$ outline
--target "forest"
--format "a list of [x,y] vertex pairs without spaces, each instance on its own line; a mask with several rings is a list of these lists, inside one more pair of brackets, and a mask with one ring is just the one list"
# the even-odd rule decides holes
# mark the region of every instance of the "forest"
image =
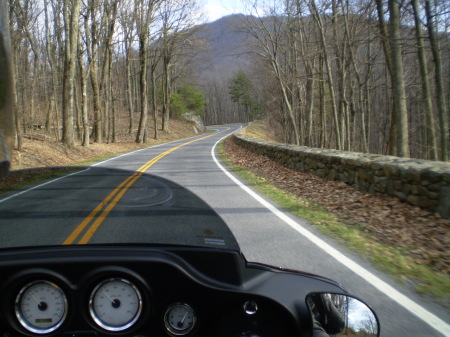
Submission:
[[281,141],[299,145],[445,161],[449,160],[450,44],[450,4],[444,0],[270,0],[244,0],[248,12],[233,21],[234,34],[246,37],[243,41],[250,64],[232,74],[217,73],[206,78],[198,75],[205,67],[204,54],[213,54],[211,43],[198,32],[211,24],[202,24],[202,7],[196,0],[8,0],[10,28],[15,75],[17,149],[21,146],[20,138],[39,130],[68,146],[78,144],[89,146],[90,142],[114,142],[127,137],[144,144],[150,137],[157,138],[159,132],[170,132],[170,118],[176,118],[180,105],[180,90],[188,86],[195,97],[201,89],[205,98],[204,120],[207,124],[247,122],[256,119],[264,119],[282,134]]
[[[289,1],[248,1],[248,15],[241,18],[240,30],[247,34],[249,50],[254,56],[255,63],[252,68],[239,71],[228,83],[228,92],[239,106],[244,119],[264,117],[282,132],[282,142],[314,147],[447,161],[449,153],[449,55],[449,3],[445,1],[396,1],[392,0],[354,1],[332,0],[324,1],[293,0]],[[216,110],[207,113],[214,118]]]
[[146,143],[149,137],[158,138],[158,131],[169,132],[170,110],[170,98],[177,91],[176,84],[189,76],[189,63],[197,47],[189,37],[194,31],[193,27],[199,22],[200,11],[196,2],[188,0],[167,1],[157,0],[136,0],[132,1],[112,0],[49,0],[9,0],[9,12],[11,39],[15,72],[17,148],[21,146],[21,135],[26,135],[38,130],[44,130],[47,134],[69,146],[73,146],[79,142],[86,147],[91,142],[115,142],[121,137],[133,137],[137,143]]

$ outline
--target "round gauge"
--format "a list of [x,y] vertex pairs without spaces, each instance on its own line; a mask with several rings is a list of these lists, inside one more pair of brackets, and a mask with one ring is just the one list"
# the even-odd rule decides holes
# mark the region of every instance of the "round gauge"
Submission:
[[192,331],[195,326],[196,322],[196,315],[193,309],[189,305],[182,303],[177,303],[172,305],[166,310],[164,318],[164,322],[167,330],[172,334],[178,336],[185,335]]
[[113,278],[104,281],[97,285],[90,296],[89,305],[90,314],[94,321],[102,328],[109,331],[122,331],[132,326],[138,319],[142,311],[142,297],[137,287],[126,279]]
[[31,332],[39,334],[45,334],[54,331],[63,324],[67,314],[68,305],[66,296],[62,290],[54,283],[47,281],[34,281],[23,287],[16,298],[15,307],[15,313],[18,320],[24,328]]

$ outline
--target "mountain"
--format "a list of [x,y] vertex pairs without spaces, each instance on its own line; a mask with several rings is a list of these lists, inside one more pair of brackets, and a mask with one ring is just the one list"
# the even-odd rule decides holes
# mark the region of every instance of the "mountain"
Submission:
[[194,36],[195,40],[200,40],[204,42],[205,49],[197,55],[200,65],[197,78],[201,81],[218,78],[223,79],[231,78],[240,69],[246,69],[252,65],[252,57],[249,53],[249,39],[248,34],[244,31],[245,21],[250,17],[240,14],[237,14],[224,17],[214,22],[200,26]]

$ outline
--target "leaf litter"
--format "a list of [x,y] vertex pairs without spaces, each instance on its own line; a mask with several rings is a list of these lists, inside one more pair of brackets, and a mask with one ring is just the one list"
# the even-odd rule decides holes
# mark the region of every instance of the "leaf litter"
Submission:
[[224,143],[224,150],[228,158],[236,165],[244,167],[253,173],[271,182],[279,188],[300,197],[310,200],[331,212],[338,218],[349,225],[359,226],[375,240],[397,247],[404,248],[404,252],[412,258],[416,264],[427,264],[435,271],[450,275],[450,220],[443,219],[439,215],[403,202],[396,198],[390,198],[380,195],[361,192],[343,182],[331,181],[310,174],[297,171],[286,167],[265,156],[256,154],[238,145],[229,138]]

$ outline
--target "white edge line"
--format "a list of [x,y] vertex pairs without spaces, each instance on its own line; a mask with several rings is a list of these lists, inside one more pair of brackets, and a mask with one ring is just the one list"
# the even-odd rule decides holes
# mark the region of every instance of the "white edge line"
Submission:
[[[44,186],[73,175],[88,171],[90,169],[88,168],[87,169],[69,174],[52,180],[42,184],[33,187],[23,191],[19,192],[8,197],[0,200],[0,204],[6,201],[29,192],[33,190]],[[94,167],[109,161],[114,160],[120,157],[135,153],[141,151],[152,148],[160,147],[165,145],[182,141],[202,136],[200,135],[196,136],[190,137],[183,139],[177,140],[152,146],[147,147],[133,151],[125,153],[121,155],[113,157],[104,161],[99,162],[88,166],[87,167]],[[73,167],[76,168],[76,166]]]
[[[91,170],[88,168],[81,171],[79,171],[66,175],[62,176],[57,178],[38,185],[20,192],[19,192],[8,197],[0,200],[0,203],[2,203],[6,201],[16,197],[22,195],[31,191],[42,187],[52,183],[71,176],[84,172]],[[76,166],[73,167],[76,168]]]
[[[176,140],[169,142],[147,147],[137,150],[125,153],[91,165],[86,167],[93,167],[121,157],[141,151],[174,143],[182,141],[193,138],[200,137],[201,135],[190,137]],[[36,189],[55,182],[62,179],[72,176],[79,173],[89,171],[89,168],[82,171],[75,172],[46,182],[23,191],[12,195],[6,198],[0,200],[0,204],[5,201],[9,200]],[[76,166],[73,167],[76,168]],[[82,167],[84,166],[79,166]]]
[[332,257],[365,280],[370,284],[392,299],[411,313],[445,336],[450,336],[450,325],[409,298],[349,258],[309,231],[275,207],[245,185],[222,166],[215,156],[215,151],[216,145],[230,135],[227,135],[216,142],[211,151],[213,159],[219,168],[234,182],[251,196],[267,208],[275,215],[298,232],[327,253]]

